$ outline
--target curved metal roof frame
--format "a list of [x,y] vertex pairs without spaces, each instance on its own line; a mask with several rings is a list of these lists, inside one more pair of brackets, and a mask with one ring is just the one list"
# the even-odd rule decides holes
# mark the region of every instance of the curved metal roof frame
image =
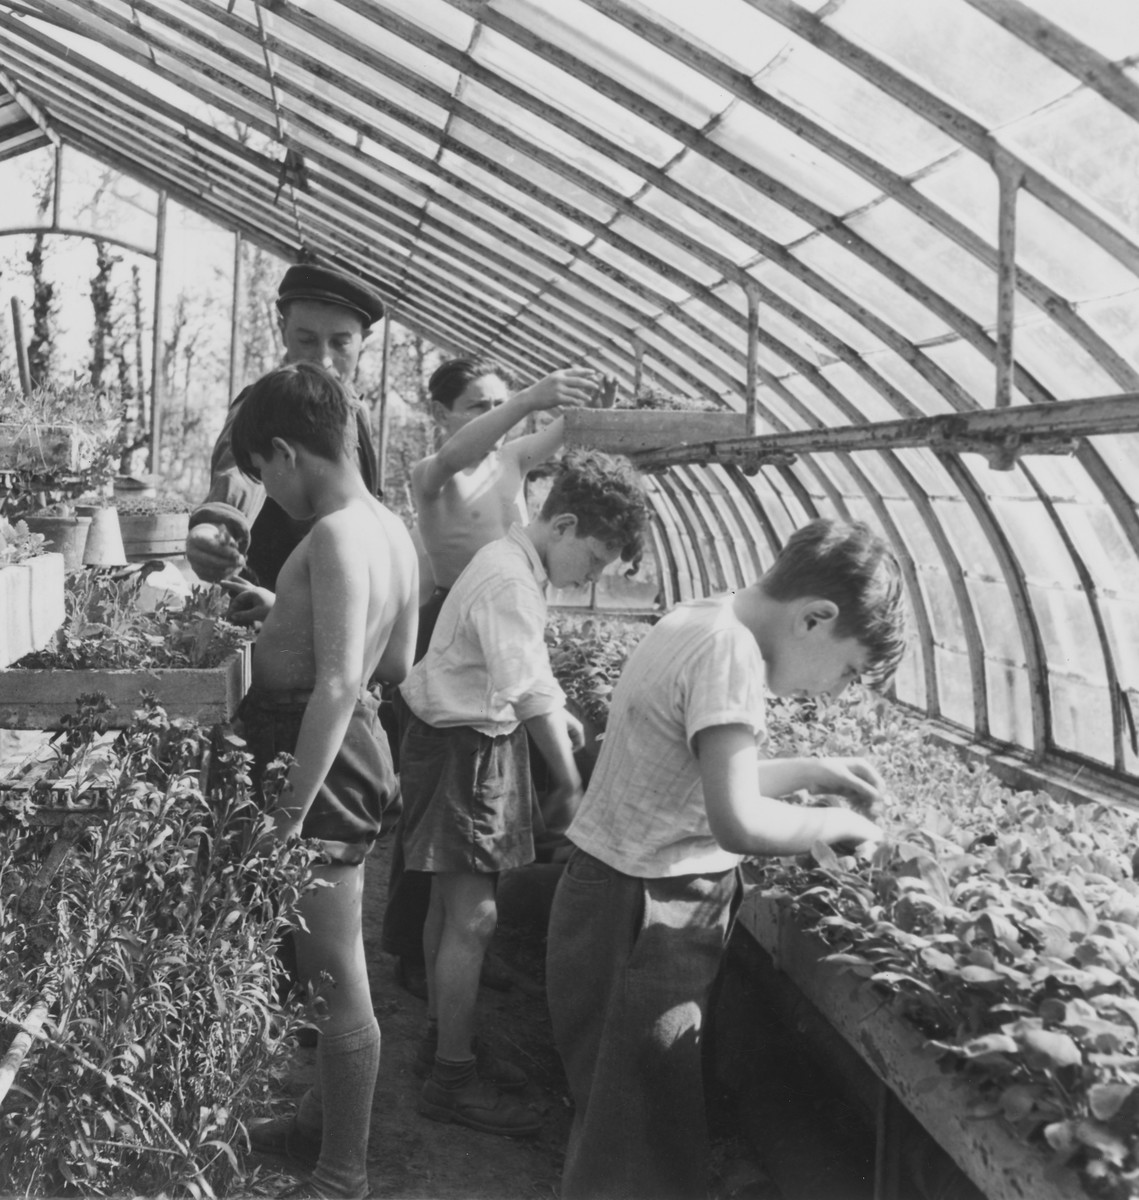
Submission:
[[1139,480],[1134,471],[1139,399],[1058,405],[1139,387],[1139,207],[1132,182],[1139,157],[1139,30],[1128,0],[923,0],[920,22],[904,0],[560,0],[5,0],[0,0],[0,83],[36,129],[119,169],[283,256],[334,262],[373,281],[402,323],[449,349],[491,353],[526,376],[588,360],[633,386],[648,372],[660,386],[747,413],[757,440],[690,447],[656,457],[657,537],[669,600],[749,582],[797,522],[821,512],[868,519],[893,540],[906,576],[917,639],[897,686],[900,697],[996,742],[1131,779],[1139,770],[1133,701],[1139,697]]

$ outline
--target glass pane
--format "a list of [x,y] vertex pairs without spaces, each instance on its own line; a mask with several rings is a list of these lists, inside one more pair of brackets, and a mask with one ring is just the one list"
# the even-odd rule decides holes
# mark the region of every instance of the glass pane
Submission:
[[715,115],[723,111],[733,101],[730,94],[704,76],[592,8],[573,0],[559,0],[557,6],[524,0],[499,0],[495,7],[507,17],[522,24],[553,45],[693,127],[702,128]]
[[756,230],[757,234],[783,245],[796,241],[812,232],[813,226],[703,155],[689,151],[669,167],[668,174],[680,184],[705,197],[713,204]]
[[792,37],[780,24],[758,12],[744,0],[701,0],[697,16],[694,12],[692,0],[653,0],[651,7],[654,16],[684,30],[691,30],[695,39],[716,51],[719,55],[749,76],[754,75],[784,51]]
[[843,139],[898,174],[909,175],[955,149],[957,143],[934,126],[825,53],[805,43],[796,44],[793,52],[778,60],[762,78],[761,86],[830,130],[836,130]]
[[951,332],[944,322],[892,281],[829,238],[816,236],[793,247],[793,254],[843,291],[857,298],[857,303],[895,327],[905,337],[914,342],[923,342],[944,336]]
[[887,200],[848,221],[848,225],[909,273],[927,285],[936,295],[952,304],[974,320],[986,326],[996,321],[996,277],[994,271],[898,203]]
[[552,64],[484,26],[470,53],[476,61],[542,99],[555,108],[603,134],[651,164],[659,167],[672,160],[681,148],[677,141],[653,125]]
[[912,0],[848,0],[828,21],[834,27],[908,70],[939,94],[956,102],[961,109],[990,126],[1004,125],[1053,101],[1073,88],[1073,78],[991,20],[957,0],[923,0],[920,20],[915,20]]
[[652,258],[676,272],[680,272],[701,287],[708,287],[722,280],[723,273],[718,264],[707,262],[703,255],[697,256],[700,249],[699,243],[689,252],[632,217],[619,216],[610,222],[610,227],[615,234],[626,239],[647,252]]
[[887,350],[868,357],[869,364],[898,389],[927,416],[938,415],[952,410],[949,400],[936,386],[922,375],[915,366],[895,352]]
[[1125,293],[1108,299],[1082,304],[1079,309],[1080,316],[1094,329],[1106,338],[1116,351],[1122,355],[1133,368],[1139,370],[1139,289],[1133,289]]
[[[996,371],[995,364],[971,344],[960,340],[954,340],[938,345],[932,345],[925,348],[925,353],[948,373],[979,408],[993,408],[996,389]],[[1011,395],[1013,404],[1026,404],[1027,400],[1019,389],[1014,386]]]
[[884,351],[885,345],[859,321],[814,289],[808,283],[766,258],[749,269],[749,273],[767,288],[786,299],[793,307],[821,324],[855,351],[864,354]]
[[998,739],[1030,749],[1034,747],[1034,736],[1031,718],[1031,684],[1026,670],[1003,664],[989,663],[987,674],[987,690],[990,734]]
[[[157,231],[157,194],[151,189],[65,145],[63,152],[59,215],[60,225],[119,237],[150,253],[155,250]],[[45,172],[42,178],[47,179],[51,170],[51,156],[43,157]],[[27,188],[28,199],[34,198],[35,188]],[[50,224],[50,209],[44,217]]]
[[709,250],[722,255],[733,263],[745,263],[754,258],[756,252],[752,247],[726,231],[720,226],[681,202],[655,188],[649,188],[637,201],[637,207],[659,218]]
[[644,186],[643,178],[619,165],[608,156],[590,147],[584,142],[499,92],[468,79],[464,84],[462,96],[465,104],[491,118],[513,132],[591,175],[600,183],[626,196],[632,196]]
[[1139,502],[1139,472],[1134,468],[1139,461],[1139,434],[1117,434],[1110,436],[1092,436],[1087,439],[1103,459],[1120,485],[1133,501]]
[[1136,193],[1135,181],[1139,172],[1139,131],[1134,120],[1106,100],[1087,89],[1082,89],[1069,100],[1002,132],[1008,143],[1056,173],[1076,194],[1104,207],[1130,230],[1133,237],[1139,230],[1139,197]]
[[1044,17],[1056,23],[1103,55],[1113,60],[1132,57],[1139,52],[1139,25],[1132,0],[1098,0],[1092,5],[1083,0],[1033,0],[1033,7]]
[[842,214],[864,206],[881,194],[878,188],[772,119],[740,104],[729,110],[708,132],[709,139],[751,166],[790,188],[797,194],[833,213]]
[[934,649],[938,686],[938,694],[941,716],[968,729],[974,728],[974,700],[968,660],[964,654],[954,651],[938,644]]
[[897,419],[902,414],[883,393],[861,374],[845,363],[833,363],[823,367],[822,374],[857,408],[857,414],[846,418],[846,424],[856,424],[862,422],[877,422]]
[[1134,273],[1058,214],[1022,189],[1018,194],[1016,239],[1018,264],[1070,300],[1078,301],[1136,291],[1139,283]]
[[961,150],[912,182],[914,188],[932,199],[951,216],[979,235],[995,249],[998,240],[999,192],[997,176],[988,162],[965,150]]
[[1110,703],[1107,690],[1101,685],[1093,686],[1050,673],[1049,686],[1053,743],[1060,749],[1072,751],[1101,761],[1108,765],[1114,765],[1114,737]]
[[[1108,371],[1101,366],[1093,355],[1075,342],[1073,338],[1048,317],[1026,324],[1017,323],[1014,334],[1014,357],[1057,401],[1111,394],[1119,389],[1119,385]],[[1019,309],[1031,307],[1021,299],[1018,305]]]
[[493,162],[495,172],[501,171],[512,175],[515,186],[520,186],[524,181],[527,194],[532,187],[537,194],[533,200],[544,207],[548,200],[555,199],[581,211],[583,216],[608,223],[616,211],[610,203],[563,174],[552,170],[536,161],[533,157],[491,136],[467,122],[455,119],[447,129],[449,144],[459,143],[469,147],[489,164]]

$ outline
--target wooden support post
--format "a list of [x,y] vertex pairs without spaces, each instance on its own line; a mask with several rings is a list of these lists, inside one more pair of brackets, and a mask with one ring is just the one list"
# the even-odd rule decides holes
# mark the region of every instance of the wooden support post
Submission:
[[243,272],[242,268],[243,256],[243,240],[240,230],[234,234],[234,248],[231,313],[229,368],[229,398],[232,399],[238,393],[240,376],[244,366],[244,355],[239,365],[238,347],[240,343],[240,302]]
[[53,206],[52,227],[53,231],[58,231],[60,226],[61,204],[61,187],[63,148],[63,144],[60,142],[56,144],[54,158],[53,191]]
[[1006,407],[1010,405],[1014,370],[1014,335],[1017,276],[1016,267],[1016,214],[1018,193],[1023,173],[1018,165],[998,150],[993,158],[999,186],[998,243],[997,348],[995,407]]
[[159,192],[158,197],[152,342],[151,429],[149,463],[149,471],[154,475],[160,474],[160,464],[163,406],[163,378],[162,374],[163,334],[164,269],[166,231],[166,206],[167,200],[165,192]]
[[747,352],[746,403],[747,428],[749,436],[759,436],[758,374],[758,347],[760,292],[758,284],[748,279],[743,285],[748,303],[748,331]]
[[30,400],[31,394],[30,364],[28,359],[26,343],[24,338],[21,312],[18,298],[13,296],[11,300],[12,322],[18,369],[22,390],[26,399]]
[[389,409],[388,403],[391,317],[390,310],[385,314],[382,345],[377,443],[378,483],[380,492],[383,493],[386,481],[386,453],[388,442]]
[[633,395],[634,405],[639,405],[639,395],[641,390],[643,378],[643,362],[645,346],[643,340],[634,332],[630,338],[633,347],[634,359]]

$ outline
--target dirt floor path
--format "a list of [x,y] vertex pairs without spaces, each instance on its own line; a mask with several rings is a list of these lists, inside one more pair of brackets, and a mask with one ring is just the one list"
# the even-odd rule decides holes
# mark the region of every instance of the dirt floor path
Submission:
[[[548,891],[548,878],[538,888],[534,878],[504,882],[501,895],[502,915],[493,950],[513,982],[508,991],[480,989],[480,1034],[491,1042],[499,1055],[521,1065],[532,1081],[520,1098],[545,1117],[541,1133],[524,1139],[507,1139],[420,1117],[415,1108],[421,1082],[413,1073],[413,1062],[425,1025],[426,1005],[396,983],[395,960],[379,949],[391,847],[385,843],[369,858],[366,869],[364,935],[373,1000],[382,1035],[381,1069],[373,1107],[369,1151],[369,1179],[373,1197],[396,1200],[527,1200],[556,1196],[571,1113],[563,1072],[552,1042],[543,984],[544,922],[541,897]],[[302,1091],[311,1075],[313,1051],[298,1051],[286,1086],[289,1093]],[[268,1186],[279,1173],[269,1168],[262,1180]]]
[[[545,930],[558,868],[537,865],[504,875],[499,888],[499,925],[492,952],[513,983],[507,991],[480,989],[480,1036],[490,1041],[498,1054],[524,1068],[531,1080],[521,1098],[545,1118],[540,1133],[529,1138],[508,1139],[433,1121],[415,1112],[421,1082],[413,1072],[414,1058],[425,1027],[426,1005],[395,981],[395,959],[381,952],[380,941],[391,847],[383,843],[369,859],[366,868],[364,935],[374,1007],[382,1032],[381,1069],[373,1106],[369,1150],[369,1179],[372,1196],[380,1200],[556,1200],[572,1111],[564,1074],[553,1044],[544,989]],[[713,1085],[709,1096],[713,1151],[712,1196],[717,1200],[818,1200],[812,1196],[784,1196],[743,1135],[734,1098]],[[312,1077],[314,1051],[299,1051],[283,1090],[298,1095]],[[293,1179],[267,1161],[257,1180],[257,1193],[270,1195]],[[279,1111],[288,1111],[296,1101],[282,1093]]]

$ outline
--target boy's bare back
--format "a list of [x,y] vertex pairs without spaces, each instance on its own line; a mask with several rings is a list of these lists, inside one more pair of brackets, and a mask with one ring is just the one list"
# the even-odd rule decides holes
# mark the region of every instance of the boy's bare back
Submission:
[[418,597],[418,566],[410,535],[398,518],[373,497],[362,495],[348,499],[343,506],[320,518],[286,561],[278,578],[276,600],[258,636],[252,676],[256,685],[270,690],[313,688],[321,671],[337,675],[356,690],[376,675],[384,682],[399,682],[410,668],[414,646]]

